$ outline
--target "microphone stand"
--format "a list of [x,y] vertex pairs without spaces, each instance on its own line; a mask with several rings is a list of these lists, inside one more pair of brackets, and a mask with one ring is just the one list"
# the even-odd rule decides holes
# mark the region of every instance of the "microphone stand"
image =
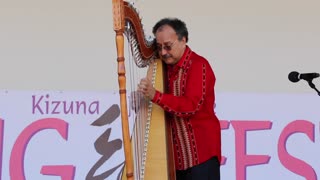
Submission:
[[308,83],[311,88],[315,90],[318,94],[320,97],[320,92],[313,83],[312,80],[307,80]]

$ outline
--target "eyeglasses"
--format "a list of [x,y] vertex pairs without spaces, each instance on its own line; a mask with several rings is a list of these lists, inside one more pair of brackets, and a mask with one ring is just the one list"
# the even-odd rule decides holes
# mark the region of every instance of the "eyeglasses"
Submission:
[[171,51],[172,49],[172,48],[177,41],[177,38],[174,42],[169,45],[163,45],[165,46],[157,45],[157,49],[158,51],[162,51],[162,49],[166,50],[167,51]]

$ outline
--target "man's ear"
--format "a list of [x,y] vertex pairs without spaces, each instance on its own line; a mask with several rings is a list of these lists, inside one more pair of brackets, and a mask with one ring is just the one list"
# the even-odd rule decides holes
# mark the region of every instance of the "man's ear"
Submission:
[[186,42],[186,37],[183,37],[182,40],[185,44]]

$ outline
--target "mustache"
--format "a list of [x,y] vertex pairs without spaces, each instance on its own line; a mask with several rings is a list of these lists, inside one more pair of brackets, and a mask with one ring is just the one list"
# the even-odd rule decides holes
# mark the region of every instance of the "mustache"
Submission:
[[172,55],[167,54],[163,55],[162,56],[163,59],[167,59],[173,56],[170,56]]

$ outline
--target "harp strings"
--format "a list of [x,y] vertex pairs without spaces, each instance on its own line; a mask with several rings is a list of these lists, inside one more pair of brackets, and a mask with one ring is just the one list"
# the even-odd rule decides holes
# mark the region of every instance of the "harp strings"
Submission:
[[141,66],[142,63],[139,63],[136,58],[139,51],[137,44],[131,42],[136,42],[134,34],[130,29],[131,33],[125,33],[128,40],[128,44],[127,48],[128,50],[128,54],[127,63],[128,71],[127,75],[130,76],[128,79],[130,96],[132,104],[130,110],[130,121],[133,122],[133,127],[131,139],[133,159],[134,161],[134,173],[135,179],[143,179],[144,175],[145,166],[147,153],[148,133],[148,127],[150,123],[150,109],[151,109],[150,105],[151,103],[142,97],[142,95],[137,92],[137,86],[141,78],[146,77],[147,73],[147,64]]
[[[142,59],[140,54],[139,45],[137,41],[137,37],[136,32],[130,22],[126,22],[125,33],[127,39],[128,47],[127,45],[128,52],[127,65],[129,73],[128,71],[127,75],[130,76],[128,80],[129,85],[127,86],[129,91],[131,95],[130,96],[133,108],[130,108],[130,121],[133,122],[132,133],[131,138],[132,150],[134,165],[134,173],[135,179],[143,180],[144,176],[146,163],[149,134],[151,116],[152,104],[150,101],[143,98],[142,94],[137,93],[137,86],[141,78],[146,77],[149,72],[149,77],[154,85],[154,80],[156,67],[151,60]],[[138,10],[143,1],[128,1],[135,10],[139,13]],[[149,47],[153,43],[153,39],[151,36],[147,37],[144,29],[142,29],[144,37],[145,42]],[[152,69],[148,71],[148,67]]]
[[[148,118],[148,109],[149,103],[145,100],[141,94],[137,92],[137,84],[139,83],[140,79],[146,76],[145,68],[139,68],[134,61],[132,56],[128,56],[128,69],[130,73],[127,74],[131,77],[127,79],[129,79],[131,96],[131,100],[130,116],[130,120],[133,124],[133,128],[131,137],[132,151],[134,163],[134,173],[135,179],[143,179],[145,159],[146,155],[147,140],[146,133],[147,127],[146,129]],[[132,54],[132,48],[128,47],[129,54]]]

